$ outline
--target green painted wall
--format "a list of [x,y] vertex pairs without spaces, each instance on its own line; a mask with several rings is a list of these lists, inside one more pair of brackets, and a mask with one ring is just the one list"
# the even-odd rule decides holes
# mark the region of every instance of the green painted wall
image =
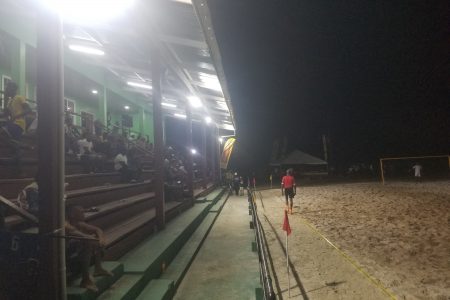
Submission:
[[[11,42],[8,43],[10,56],[5,58],[10,61],[10,68],[6,69],[0,67],[0,76],[5,75],[12,78],[19,86],[20,94],[25,95],[27,94],[27,98],[34,100],[35,91],[36,87],[34,82],[28,82],[26,75],[26,53],[27,45],[36,48],[36,31],[34,26],[35,22],[32,16],[18,12],[13,15],[0,10],[0,30],[7,34],[11,37]],[[152,113],[144,109],[144,99],[136,94],[125,91],[121,85],[115,81],[108,80],[106,70],[102,67],[85,63],[81,55],[75,54],[71,51],[65,48],[64,53],[64,62],[65,66],[104,87],[104,89],[101,94],[106,91],[106,98],[108,98],[108,93],[113,92],[134,106],[138,108],[138,113],[133,113],[133,126],[132,130],[147,136],[153,141],[153,130]],[[79,114],[82,111],[93,113],[96,119],[103,120],[102,104],[101,95],[99,95],[99,100],[95,103],[73,97],[67,98],[75,102],[75,112]],[[121,123],[121,113],[111,113],[112,125],[117,121]],[[80,125],[81,121],[79,117],[74,117],[75,124]]]

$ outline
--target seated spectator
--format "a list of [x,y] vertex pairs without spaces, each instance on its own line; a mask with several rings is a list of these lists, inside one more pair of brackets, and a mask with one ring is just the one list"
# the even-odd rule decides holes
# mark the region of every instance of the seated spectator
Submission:
[[98,292],[98,289],[89,273],[89,268],[92,256],[94,257],[94,276],[113,276],[113,274],[102,267],[102,259],[104,251],[105,240],[103,231],[97,227],[86,223],[83,207],[78,206],[74,206],[67,209],[67,218],[65,224],[66,235],[76,237],[81,239],[69,239],[68,244],[68,252],[76,252],[80,264],[79,265],[82,279],[79,287],[85,288],[94,292]]
[[39,206],[39,190],[38,185],[36,181],[33,181],[33,182],[25,187],[19,194],[16,201],[14,203],[19,207],[27,211],[36,216],[38,216]]
[[26,101],[25,97],[17,95],[17,91],[18,87],[16,83],[12,82],[9,82],[5,89],[4,96],[7,101],[7,113],[9,117],[6,126],[1,129],[6,135],[15,140],[19,140],[21,138],[27,127],[26,118],[32,111]]
[[93,144],[89,134],[83,134],[82,138],[77,141],[77,142],[79,148],[78,152],[81,156],[89,154],[93,152]]
[[128,167],[128,158],[126,154],[126,151],[124,147],[119,148],[119,152],[116,156],[114,160],[114,169],[120,173],[121,175],[121,182],[128,182],[132,180],[130,171]]
[[141,160],[138,154],[138,153],[137,149],[133,148],[128,151],[128,168],[130,172],[131,180],[133,180],[140,181],[141,179],[142,170],[141,165]]
[[104,168],[104,164],[105,156],[100,153],[96,153],[93,148],[93,143],[90,134],[83,134],[82,139],[78,140],[77,144],[79,148],[79,158],[83,163],[84,167],[84,171],[87,173],[101,172]]

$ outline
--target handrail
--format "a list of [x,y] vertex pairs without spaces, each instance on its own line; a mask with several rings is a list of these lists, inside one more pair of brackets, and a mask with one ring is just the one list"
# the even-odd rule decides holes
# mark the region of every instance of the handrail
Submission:
[[249,187],[247,191],[248,195],[248,199],[251,209],[253,225],[255,231],[256,237],[257,247],[259,259],[261,281],[263,285],[264,299],[269,300],[275,300],[275,295],[273,287],[268,265],[267,250],[267,246],[265,241],[264,234],[257,212],[257,208],[254,201],[255,197],[254,191]]

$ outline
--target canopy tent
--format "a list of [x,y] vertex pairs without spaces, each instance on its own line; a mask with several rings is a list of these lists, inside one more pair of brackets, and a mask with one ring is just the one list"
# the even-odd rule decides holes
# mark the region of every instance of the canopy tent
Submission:
[[270,166],[276,167],[289,165],[292,166],[300,165],[321,166],[326,166],[327,162],[319,158],[313,156],[302,151],[298,150],[294,150],[284,157],[279,158],[275,160],[271,161]]
[[295,173],[304,176],[315,176],[320,175],[320,176],[328,174],[328,163],[322,159],[318,158],[299,150],[294,150],[284,157],[272,161],[269,166],[274,167],[275,176],[280,175],[280,168],[284,169],[289,168],[293,168]]
[[299,150],[294,150],[284,158],[280,160],[279,165],[313,165],[320,166],[318,165],[326,166],[327,162],[319,158],[318,158],[306,153]]

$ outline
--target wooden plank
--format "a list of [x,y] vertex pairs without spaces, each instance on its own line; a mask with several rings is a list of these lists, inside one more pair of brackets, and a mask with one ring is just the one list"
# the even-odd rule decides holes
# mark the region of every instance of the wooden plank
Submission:
[[5,198],[2,196],[0,196],[0,202],[6,206],[11,209],[19,215],[29,221],[35,224],[38,224],[39,222],[38,218],[33,215],[29,213],[25,210],[19,207],[9,200]]

